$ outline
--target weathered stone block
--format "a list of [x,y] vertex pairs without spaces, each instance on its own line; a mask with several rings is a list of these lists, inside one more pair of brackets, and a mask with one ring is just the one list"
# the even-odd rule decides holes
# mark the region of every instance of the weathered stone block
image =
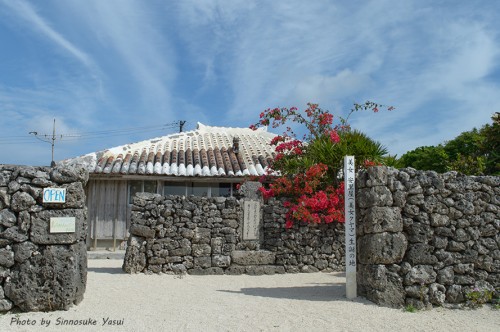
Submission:
[[380,207],[376,206],[366,210],[366,213],[364,217],[363,224],[365,233],[397,232],[401,232],[403,229],[403,223],[401,213],[401,209],[397,207]]
[[17,220],[17,219],[14,213],[7,209],[5,209],[0,211],[0,225],[2,225],[6,227],[10,227],[15,225]]
[[474,282],[475,281],[473,276],[465,275],[455,275],[454,283],[460,285],[472,285]]
[[148,264],[157,265],[161,265],[166,263],[166,259],[161,257],[152,257],[148,259]]
[[[211,230],[208,228],[195,227],[194,233],[193,240],[192,238],[193,243],[208,244],[210,243],[211,237]],[[230,228],[229,228],[229,229],[233,230]]]
[[[33,214],[31,222],[32,224],[30,232],[30,240],[36,244],[71,244],[80,241],[85,241],[87,226],[86,211],[81,209],[68,209],[66,210],[44,210],[38,213]],[[75,233],[50,233],[50,218],[54,217],[75,217]]]
[[53,208],[62,209],[69,209],[71,208],[76,209],[85,208],[85,193],[83,185],[81,182],[72,182],[74,183],[66,184],[59,187],[66,188],[66,202],[62,204],[53,204],[47,205]]
[[230,266],[231,262],[231,258],[230,256],[222,255],[213,255],[212,258],[212,266],[219,267],[226,267]]
[[435,213],[432,213],[430,216],[430,221],[432,226],[436,227],[440,227],[447,226],[450,224],[450,220],[448,216]]
[[175,256],[186,256],[191,255],[192,251],[193,250],[189,247],[186,247],[182,248],[174,249],[170,251],[170,255]]
[[212,238],[211,241],[211,249],[213,254],[222,254],[222,249],[224,242],[225,241],[221,238]]
[[434,270],[432,265],[417,265],[412,268],[405,276],[404,283],[405,285],[420,284],[418,285],[429,284],[434,283],[436,280],[437,274]]
[[11,210],[17,212],[21,211],[28,210],[33,206],[37,204],[36,203],[35,199],[29,194],[24,192],[17,192],[12,195],[11,202],[11,207],[10,205]]
[[498,262],[496,266],[495,266],[493,258],[488,256],[480,256],[475,263],[475,266],[480,269],[490,272],[495,272],[499,272]]
[[5,312],[11,310],[13,307],[13,303],[7,299],[1,299],[0,302],[0,312]]
[[0,266],[3,266],[8,268],[14,265],[14,252],[10,249],[12,248],[6,247],[8,248],[4,248],[0,249]]
[[409,204],[416,205],[423,205],[424,203],[424,195],[422,194],[416,194],[412,195],[408,195],[407,197],[407,201]]
[[4,288],[6,296],[23,311],[40,311],[67,310],[71,305],[81,303],[86,286],[87,262],[87,254],[84,242],[72,245],[49,245],[39,254],[20,264],[16,264],[11,270],[11,278],[6,281]]
[[260,265],[257,266],[251,265],[247,266],[246,267],[246,271],[245,269],[246,274],[251,275],[262,275],[266,274],[265,271],[264,266],[260,266]]
[[211,246],[207,244],[193,244],[192,247],[192,256],[197,257],[205,256],[209,256],[211,253]]
[[474,207],[473,203],[464,199],[458,200],[460,201],[455,202],[455,208],[460,211],[464,214],[466,215],[470,215],[474,214]]
[[314,266],[320,270],[323,270],[327,268],[328,266],[328,261],[325,259],[317,259],[314,264]]
[[6,208],[10,207],[10,201],[11,199],[9,194],[8,193],[8,188],[6,187],[0,187],[0,209]]
[[0,233],[0,238],[8,240],[15,242],[22,242],[27,240],[28,238],[29,237],[22,232],[20,232],[18,227],[16,225],[5,230],[4,232]]
[[11,181],[8,185],[8,192],[9,194],[13,194],[19,191],[21,187],[21,186],[18,182],[14,181]]
[[37,252],[38,248],[36,245],[31,242],[27,241],[22,243],[16,244],[13,245],[14,257],[15,261],[21,263],[25,261],[31,257],[34,252]]
[[453,268],[454,272],[458,274],[470,274],[472,273],[474,269],[474,265],[472,264],[456,264]]
[[447,247],[448,243],[448,239],[446,238],[436,236],[436,237],[433,238],[433,243],[432,241],[433,246],[437,249],[443,249]]
[[139,238],[132,236],[130,236],[127,247],[122,268],[126,273],[140,273],[145,269],[146,265],[146,258],[145,249],[143,246],[144,239]]
[[481,236],[485,237],[494,236],[500,232],[495,227],[493,224],[488,224],[483,226],[479,229]]
[[238,193],[248,199],[257,200],[262,200],[262,197],[258,188],[262,187],[261,183],[257,181],[246,181],[241,185],[239,190]]
[[49,174],[52,181],[58,183],[65,183],[80,182],[85,185],[87,183],[89,176],[88,171],[81,165],[65,165],[63,166],[59,166],[52,168]]
[[245,266],[231,265],[225,270],[225,274],[230,275],[240,275],[245,273],[246,272],[246,268]]
[[137,236],[147,238],[154,238],[156,233],[154,229],[151,228],[143,225],[133,224],[130,228],[130,233]]
[[406,228],[406,232],[408,235],[408,239],[410,243],[426,243],[432,238],[434,233],[432,228],[429,225],[418,222],[416,222],[404,228]]
[[161,272],[162,272],[162,265],[152,264],[148,264],[146,268],[146,273],[153,273],[157,274]]
[[444,286],[437,283],[434,283],[430,285],[429,290],[429,300],[433,305],[442,306],[444,303],[446,299],[446,289]]
[[185,265],[183,264],[174,264],[172,267],[172,272],[174,272],[176,274],[185,274],[187,273],[187,269]]
[[451,285],[447,290],[446,294],[446,298],[447,302],[452,303],[459,303],[464,302],[465,298],[462,289],[463,288],[459,285]]
[[406,285],[405,290],[407,297],[410,297],[424,301],[428,299],[428,292],[429,288],[424,285],[410,285],[412,286],[407,286]]
[[19,230],[24,233],[27,233],[29,230],[31,226],[31,216],[29,212],[27,211],[22,211],[20,212],[19,212],[17,220]]
[[378,290],[384,290],[387,284],[387,274],[386,276],[387,270],[385,265],[372,265],[358,264],[358,284],[366,289],[370,289],[370,288]]
[[401,233],[389,233],[385,232],[383,233],[369,234],[362,237],[358,240],[359,260],[362,264],[392,264],[401,262],[401,261],[405,254],[408,244],[406,237]]
[[6,186],[9,184],[12,173],[13,172],[3,170],[1,171],[0,172],[0,186]]
[[383,186],[375,186],[377,187],[366,188],[358,190],[357,194],[357,198],[358,206],[362,208],[366,208],[376,206],[390,206],[393,204],[393,200],[392,195],[390,191],[387,187]]
[[373,167],[368,167],[366,170],[367,177],[366,180],[366,186],[369,187],[379,186],[383,186],[387,185],[388,177],[388,171],[387,167],[382,166],[382,167],[375,166]]
[[449,241],[447,248],[448,251],[455,252],[460,252],[465,250],[466,249],[466,245],[464,243],[453,241]]
[[446,267],[438,271],[437,281],[441,284],[446,285],[452,285],[454,280],[454,270],[453,266],[448,266],[450,267]]
[[233,263],[240,265],[265,265],[274,264],[276,259],[276,254],[273,252],[261,250],[257,251],[233,251],[231,256]]
[[365,288],[364,293],[367,299],[381,306],[393,308],[400,308],[404,306],[405,302],[405,292],[401,278],[395,274],[387,274],[387,281],[385,286],[383,290],[372,288]]
[[434,247],[431,246],[424,243],[416,243],[411,245],[406,254],[406,260],[412,265],[422,265],[420,264],[429,265],[434,264],[438,262],[437,257],[433,255],[434,251]]
[[[51,181],[48,178],[38,177],[36,178],[35,178],[31,181],[32,185],[44,188],[47,187],[55,186],[55,183]],[[48,174],[47,175],[48,177]]]
[[168,263],[179,263],[184,261],[185,257],[177,256],[167,256],[169,257],[165,257],[165,262]]
[[453,240],[460,242],[465,242],[470,240],[470,235],[463,229],[460,228],[456,230],[455,233],[452,238],[453,238]]
[[211,267],[209,268],[203,269],[199,268],[195,268],[187,271],[189,275],[222,275],[224,274],[224,270],[222,268],[216,267]]
[[401,190],[396,190],[398,191],[393,192],[393,206],[396,206],[401,208],[405,206],[406,202],[406,198],[407,196],[406,192],[405,192]]

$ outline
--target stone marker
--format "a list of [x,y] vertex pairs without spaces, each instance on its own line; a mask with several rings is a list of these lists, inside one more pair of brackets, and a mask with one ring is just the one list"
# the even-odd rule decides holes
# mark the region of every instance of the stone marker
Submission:
[[261,220],[260,213],[260,202],[253,200],[248,200],[244,202],[244,209],[243,232],[243,240],[258,240],[259,238],[260,218]]

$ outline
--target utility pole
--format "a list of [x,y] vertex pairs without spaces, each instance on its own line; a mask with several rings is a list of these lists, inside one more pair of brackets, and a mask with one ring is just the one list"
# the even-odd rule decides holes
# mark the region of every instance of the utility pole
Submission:
[[179,132],[183,132],[183,126],[185,125],[186,121],[181,121],[183,120],[179,121],[179,125],[180,127]]
[[55,123],[56,121],[54,117],[53,124],[53,131],[51,144],[52,148],[52,154],[51,163],[51,167],[53,167],[55,166],[54,155],[54,147],[56,138],[55,137],[56,130]]
[[[56,164],[54,160],[54,149],[56,138],[57,140],[56,133],[56,128],[55,123],[56,121],[54,117],[53,124],[53,129],[52,136],[46,135],[40,135],[44,137],[44,138],[39,137],[39,136],[38,132],[34,131],[28,133],[31,134],[41,141],[51,144],[52,149],[51,150],[51,167],[55,167]],[[62,139],[62,134],[61,137]]]

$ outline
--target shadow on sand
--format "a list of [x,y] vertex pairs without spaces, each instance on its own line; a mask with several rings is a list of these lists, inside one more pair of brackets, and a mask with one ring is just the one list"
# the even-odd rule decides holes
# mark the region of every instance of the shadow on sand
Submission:
[[121,267],[112,267],[114,268],[106,267],[88,267],[88,272],[100,273],[111,274],[126,274],[122,269]]
[[239,291],[227,290],[218,290],[222,292],[240,294],[251,296],[268,297],[274,298],[313,301],[323,301],[342,300],[346,300],[345,295],[345,284],[314,284],[310,286],[290,287],[266,288],[262,287],[254,288],[243,288]]

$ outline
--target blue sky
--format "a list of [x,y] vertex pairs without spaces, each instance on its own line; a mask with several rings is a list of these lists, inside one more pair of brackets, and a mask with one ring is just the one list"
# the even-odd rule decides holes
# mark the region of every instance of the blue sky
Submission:
[[354,102],[369,100],[397,107],[394,112],[358,113],[351,116],[351,125],[384,144],[391,154],[401,154],[418,146],[433,145],[452,139],[461,132],[489,123],[500,96],[500,2],[488,0],[480,1],[396,1],[294,1],[197,1],[134,1],[118,0],[16,1],[0,0],[0,163],[13,164],[48,165],[50,161],[50,144],[41,142],[28,133],[51,134],[54,117],[59,136],[55,146],[55,159],[59,160],[174,132],[175,128],[162,125],[185,119],[185,130],[194,129],[198,120],[206,125],[246,127],[257,120],[260,112],[267,108],[296,106],[303,110],[308,102],[314,102],[338,115],[346,115]]

